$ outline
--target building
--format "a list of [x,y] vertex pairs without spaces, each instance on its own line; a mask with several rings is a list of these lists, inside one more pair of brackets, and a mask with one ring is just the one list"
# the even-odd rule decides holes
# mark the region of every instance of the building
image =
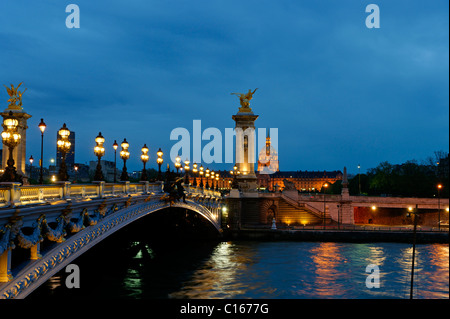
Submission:
[[260,188],[264,188],[270,191],[278,190],[282,191],[286,186],[285,181],[292,182],[296,189],[301,192],[320,192],[325,183],[332,184],[339,180],[342,180],[343,175],[341,171],[279,171],[273,174],[258,174],[258,181]]
[[[114,169],[115,165],[114,161],[101,160],[100,162],[102,169],[103,176],[105,181],[109,182],[113,182],[114,180]],[[99,161],[90,161],[89,164],[89,174],[93,176],[95,173],[98,162]],[[116,174],[117,181],[119,181],[121,172],[118,168]]]

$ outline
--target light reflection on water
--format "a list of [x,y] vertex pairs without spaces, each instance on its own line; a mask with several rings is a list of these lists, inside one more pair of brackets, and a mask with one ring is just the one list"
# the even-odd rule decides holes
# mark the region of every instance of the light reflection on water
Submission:
[[[73,290],[65,289],[64,282],[66,274],[60,273],[51,278],[45,285],[37,290],[39,297],[63,297],[73,293],[79,294],[73,298],[134,298],[138,299],[161,298],[189,299],[242,298],[265,299],[325,298],[336,299],[399,298],[409,298],[412,250],[411,245],[392,243],[355,244],[349,243],[232,241],[209,245],[181,245],[154,251],[147,243],[134,242],[116,255],[106,248],[94,251],[83,259],[75,260],[81,270],[81,289]],[[414,285],[414,298],[425,298],[430,299],[449,298],[449,245],[436,244],[432,245],[417,245]],[[380,288],[366,288],[366,281],[368,274],[365,267],[370,264],[378,265],[380,272]]]
[[[411,259],[411,245],[386,243],[368,244],[278,242],[228,242],[219,244],[207,259],[182,284],[182,288],[169,294],[169,298],[409,298]],[[449,288],[449,245],[416,245],[415,285],[414,298],[448,298]],[[367,288],[365,284],[368,275],[365,271],[368,264],[376,264],[380,270],[380,288]]]

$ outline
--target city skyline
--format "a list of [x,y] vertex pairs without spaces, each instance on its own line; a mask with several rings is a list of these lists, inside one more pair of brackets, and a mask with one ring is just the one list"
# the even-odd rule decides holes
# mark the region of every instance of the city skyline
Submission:
[[[141,170],[141,147],[145,144],[150,148],[148,168],[156,168],[156,151],[160,148],[164,151],[165,169],[171,148],[177,141],[170,141],[170,131],[182,126],[192,132],[193,120],[202,120],[202,128],[215,127],[222,131],[235,126],[231,116],[238,111],[239,100],[229,93],[258,88],[250,105],[257,116],[256,128],[279,128],[280,170],[342,170],[345,165],[350,173],[357,173],[359,163],[363,172],[383,162],[400,163],[413,159],[424,160],[436,151],[448,151],[448,3],[395,2],[378,1],[382,22],[380,29],[367,29],[365,4],[348,1],[336,3],[329,1],[324,5],[286,1],[275,4],[254,1],[200,4],[136,2],[123,7],[119,1],[88,3],[79,0],[81,24],[79,29],[67,29],[65,4],[54,5],[50,1],[18,3],[6,1],[0,5],[0,12],[5,13],[0,22],[2,85],[24,83],[23,108],[33,117],[28,120],[27,141],[27,159],[32,155],[37,161],[40,153],[40,133],[37,126],[42,117],[47,125],[44,140],[44,166],[48,166],[50,158],[55,158],[56,132],[65,122],[69,130],[77,132],[77,151],[75,162],[84,163],[95,160],[94,140],[100,130],[105,138],[105,160],[114,160],[113,142],[121,143],[125,137],[130,144],[129,170]],[[7,90],[0,90],[0,107],[7,108]],[[210,168],[227,169],[230,165],[208,164]],[[123,164],[118,155],[117,167]]]

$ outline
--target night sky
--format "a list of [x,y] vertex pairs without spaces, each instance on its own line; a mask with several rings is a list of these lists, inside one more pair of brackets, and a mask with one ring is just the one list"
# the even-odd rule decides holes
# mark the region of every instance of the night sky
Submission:
[[[260,128],[278,128],[280,170],[342,170],[346,165],[350,173],[357,173],[358,162],[363,172],[385,160],[395,164],[414,159],[423,160],[439,150],[449,151],[449,4],[447,0],[426,1],[296,0],[265,1],[231,0],[216,1],[88,0],[53,1],[47,0],[0,0],[0,108],[6,109],[8,96],[4,85],[23,83],[27,90],[23,98],[23,109],[32,116],[27,133],[27,159],[31,154],[36,160],[40,155],[40,132],[37,126],[42,117],[46,123],[44,166],[56,155],[56,132],[65,122],[68,128],[76,132],[76,162],[85,163],[94,159],[94,140],[100,130],[106,139],[106,153],[104,159],[113,160],[112,143],[126,138],[130,144],[129,170],[141,170],[140,149],[145,142],[150,149],[150,167],[155,167],[156,149],[163,148],[166,163],[170,149],[176,142],[169,139],[172,129],[183,127],[192,132],[193,120],[202,120],[202,129],[215,126],[224,134],[226,128],[235,127],[231,116],[238,111],[239,99],[230,92],[244,92],[258,88],[251,103],[254,113],[260,115],[255,125]],[[366,28],[366,5],[376,3],[380,9],[380,29]],[[66,28],[66,6],[73,3],[80,7],[80,29]],[[206,164],[212,169],[230,169],[232,165]]]

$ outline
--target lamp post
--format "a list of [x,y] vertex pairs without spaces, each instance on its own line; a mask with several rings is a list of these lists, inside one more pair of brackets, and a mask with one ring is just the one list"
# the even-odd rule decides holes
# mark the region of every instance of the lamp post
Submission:
[[358,166],[358,175],[359,195],[361,195],[361,184],[360,175],[361,177],[360,172],[360,167],[361,167],[359,163]]
[[116,164],[117,160],[116,162],[117,156],[117,151],[118,145],[116,141],[116,139],[113,144],[114,152],[114,183],[118,182],[117,181],[116,176],[116,172],[117,168],[116,170],[117,165]]
[[214,190],[214,184],[215,176],[215,172],[213,171],[212,170],[210,174],[211,178],[211,184],[210,189],[213,190]]
[[181,157],[179,156],[177,156],[175,160],[174,166],[175,166],[177,174],[178,176],[179,170],[182,164],[181,163]]
[[237,170],[238,168],[236,164],[233,167],[233,171],[229,171],[231,172],[229,173],[233,175],[233,180],[231,186],[234,190],[235,189],[239,188],[239,185],[237,181],[237,176],[241,173]]
[[2,125],[4,129],[1,134],[3,143],[8,147],[9,151],[9,157],[7,161],[7,166],[0,180],[3,182],[10,182],[19,181],[19,177],[14,166],[13,151],[16,146],[20,143],[21,136],[18,132],[17,128],[19,123],[17,119],[14,117],[12,112],[10,111],[8,115],[4,119]]
[[73,182],[77,182],[78,172],[79,166],[78,165],[74,165],[75,175],[75,181]]
[[105,179],[104,178],[101,165],[101,158],[105,153],[105,149],[103,145],[105,141],[104,137],[102,135],[100,131],[99,134],[95,139],[96,145],[94,148],[94,152],[98,159],[98,161],[94,177],[95,182],[96,181],[102,181]]
[[46,128],[46,124],[44,122],[42,118],[41,117],[41,121],[38,126],[41,132],[41,156],[39,166],[40,164],[40,171],[39,184],[43,184],[43,142],[44,132]]
[[417,229],[418,209],[418,205],[416,204],[415,210],[411,207],[408,209],[410,213],[413,217],[414,219],[413,224],[414,222],[413,231],[413,241],[412,260],[411,272],[410,289],[410,299],[413,299],[413,288],[414,276],[415,256],[416,234]]
[[443,187],[442,184],[438,184],[437,186],[438,192],[438,230],[440,230],[440,191],[442,188]]
[[322,186],[324,187],[324,191],[323,195],[324,199],[323,212],[323,229],[325,229],[326,210],[326,203],[325,205],[326,200],[325,193],[327,189],[328,185],[328,183],[326,183]]
[[206,189],[210,188],[208,181],[210,176],[210,171],[208,167],[205,171],[206,185],[205,184]]
[[29,159],[30,165],[30,179],[32,179],[32,167],[33,169],[32,165],[34,161],[33,155],[32,157],[32,154]]
[[203,176],[204,172],[203,171],[204,169],[202,165],[201,165],[199,169],[199,173],[201,180],[199,186],[199,187],[203,188],[204,184],[203,183]]
[[61,160],[59,169],[58,176],[59,181],[68,181],[69,177],[67,172],[67,168],[65,160],[66,158],[66,154],[70,151],[71,143],[68,139],[70,132],[65,123],[64,122],[63,126],[58,132],[57,148],[61,154]]
[[220,177],[219,173],[216,173],[215,177],[216,179],[216,186],[215,190],[218,191],[219,189],[219,177]]
[[163,153],[160,147],[159,150],[157,152],[157,157],[158,171],[158,175],[157,177],[158,181],[162,181],[161,165],[163,164],[163,160],[162,155],[163,157]]
[[189,173],[190,168],[189,166],[190,162],[187,158],[184,162],[185,166],[184,165],[185,173],[185,184],[188,185],[190,184]]
[[141,158],[141,159],[143,163],[143,170],[141,176],[141,181],[147,181],[148,177],[147,176],[146,167],[146,163],[149,159],[148,151],[150,150],[148,148],[145,143],[141,150],[142,151]]
[[121,157],[124,163],[121,176],[120,179],[122,181],[128,181],[128,177],[126,165],[126,161],[129,159],[130,155],[129,150],[128,152],[129,144],[126,140],[126,138],[124,138],[124,140],[121,144],[122,149],[120,153],[120,157]]
[[194,179],[193,182],[193,186],[196,187],[197,187],[197,183],[196,176],[198,172],[197,166],[198,167],[197,163],[194,163],[193,166],[193,171],[192,169]]

